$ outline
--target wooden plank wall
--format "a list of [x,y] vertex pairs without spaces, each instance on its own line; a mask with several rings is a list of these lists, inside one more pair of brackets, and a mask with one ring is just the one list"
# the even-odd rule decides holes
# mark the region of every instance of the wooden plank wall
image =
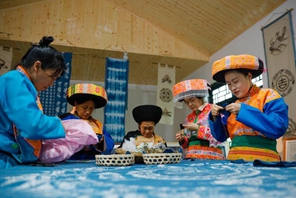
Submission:
[[147,54],[172,56],[176,57],[203,60],[207,61],[209,58],[182,41],[176,39],[169,34],[135,16],[128,12],[118,9],[115,5],[103,0],[53,0],[49,1],[44,1],[19,7],[12,9],[1,10],[0,15],[4,16],[4,22],[0,23],[0,31],[9,32],[14,33],[9,39],[23,41],[35,41],[44,35],[53,35],[56,39],[56,44],[97,49],[108,49],[119,50],[125,49],[126,51]]

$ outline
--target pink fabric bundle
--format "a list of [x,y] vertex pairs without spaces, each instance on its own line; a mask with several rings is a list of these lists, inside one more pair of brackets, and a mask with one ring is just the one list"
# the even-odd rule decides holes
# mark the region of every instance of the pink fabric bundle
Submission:
[[43,163],[51,163],[60,162],[69,159],[72,155],[81,150],[84,146],[98,143],[98,138],[90,125],[86,121],[73,119],[69,120],[62,121],[64,127],[66,131],[66,137],[57,139],[51,139],[43,141],[40,158],[39,161]]

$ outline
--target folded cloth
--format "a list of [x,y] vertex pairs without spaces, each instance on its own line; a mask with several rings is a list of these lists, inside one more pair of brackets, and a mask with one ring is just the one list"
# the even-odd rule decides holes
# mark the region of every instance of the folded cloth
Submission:
[[259,160],[254,160],[253,164],[254,166],[265,167],[281,167],[285,168],[290,167],[296,167],[296,162],[287,162],[283,161],[277,162],[267,162]]
[[232,163],[251,163],[242,159],[237,159],[239,160],[231,160]]
[[63,161],[68,159],[74,154],[79,151],[85,146],[98,143],[98,139],[95,133],[90,125],[86,121],[76,119],[66,120],[62,121],[64,127],[66,131],[66,138],[52,139],[44,140],[42,144],[41,153],[39,160],[39,162],[44,163],[54,163]]
[[220,106],[223,107],[224,107],[224,109],[220,111],[220,113],[228,117],[229,117],[231,113],[230,112],[225,110],[225,107],[229,104],[227,103],[225,103]]
[[167,148],[162,152],[165,153],[175,153],[175,151],[171,148]]

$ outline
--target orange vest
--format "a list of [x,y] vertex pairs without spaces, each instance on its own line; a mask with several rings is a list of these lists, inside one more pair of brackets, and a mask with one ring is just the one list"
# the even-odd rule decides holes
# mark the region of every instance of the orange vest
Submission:
[[[256,108],[263,112],[263,108],[265,104],[271,101],[282,97],[275,91],[271,89],[261,89],[259,88],[255,85],[254,84],[247,96],[241,99],[237,99],[236,103],[244,103],[248,105]],[[236,115],[232,114],[231,114],[228,119],[227,124],[227,128],[229,132],[230,138],[232,139],[236,136],[248,135],[251,136],[261,136],[265,137],[264,135],[257,131],[241,123],[236,120]]]

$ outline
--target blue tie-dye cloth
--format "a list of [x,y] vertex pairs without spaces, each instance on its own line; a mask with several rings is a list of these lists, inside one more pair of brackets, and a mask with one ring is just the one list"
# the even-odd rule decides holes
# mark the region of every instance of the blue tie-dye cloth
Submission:
[[55,81],[53,86],[44,91],[43,90],[40,94],[40,99],[43,109],[44,114],[51,116],[55,116],[63,114],[67,112],[67,106],[66,95],[67,89],[69,86],[71,75],[71,69],[72,53],[66,52],[67,53],[63,53],[63,54],[67,68],[67,69],[61,79]]
[[104,110],[104,127],[107,132],[111,134],[115,142],[121,142],[124,137],[125,133],[125,113],[127,105],[128,85],[128,72],[129,60],[116,59],[112,58],[106,58],[106,63],[105,88],[108,96],[108,102]]
[[[262,167],[280,167],[284,168],[291,167],[296,167],[296,162],[288,162],[284,161],[276,162],[268,162],[256,159],[256,160],[253,161],[253,165],[255,166]],[[230,162],[235,163],[249,163],[249,162],[242,160],[244,159],[241,159],[237,160],[233,160]]]
[[253,163],[254,166],[269,167],[281,167],[285,168],[290,167],[296,167],[296,162],[286,162],[282,161],[278,162],[267,162],[259,160],[255,160]]
[[90,198],[94,197],[119,198],[150,198],[154,197],[161,198],[197,198],[201,197],[212,198],[259,198],[263,197],[270,198],[295,198],[296,192],[296,167],[283,168],[275,167],[257,167],[250,163],[232,163],[229,161],[191,160],[184,160],[177,164],[154,165],[136,164],[129,166],[97,166],[94,161],[79,163],[70,162],[58,164],[53,167],[23,166],[17,166],[4,170],[0,170],[0,193],[1,197],[28,197],[32,198],[43,197],[53,197],[57,198],[72,197],[81,197]]

